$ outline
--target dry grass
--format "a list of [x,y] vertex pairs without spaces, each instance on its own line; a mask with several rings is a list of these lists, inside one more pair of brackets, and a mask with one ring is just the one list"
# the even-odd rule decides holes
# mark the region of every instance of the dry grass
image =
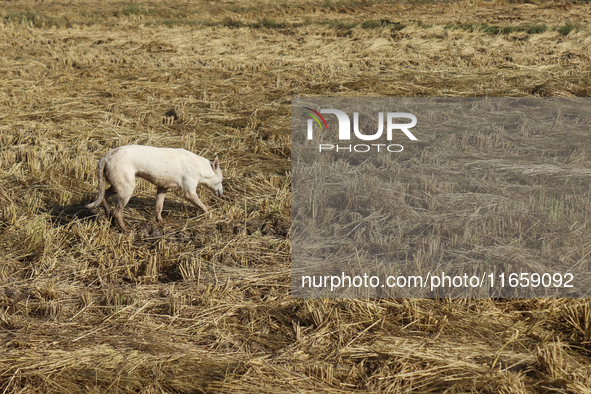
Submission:
[[[296,96],[590,96],[589,4],[461,1],[444,4],[399,4],[356,2],[223,3],[82,1],[67,5],[54,2],[10,1],[0,7],[0,389],[2,393],[169,392],[458,392],[591,392],[589,300],[540,299],[526,300],[300,300],[290,298],[290,98]],[[135,231],[124,235],[101,214],[81,208],[96,196],[95,161],[113,147],[133,143],[185,148],[210,158],[219,155],[224,173],[226,197],[217,200],[207,189],[198,192],[213,214],[204,216],[173,192],[166,198],[163,226],[157,226],[152,213],[154,193],[152,185],[141,181],[124,215]],[[570,165],[589,169],[588,145],[584,144],[570,153]],[[466,143],[466,150],[478,154],[478,144],[497,144],[485,136]],[[517,173],[529,170],[513,167],[504,171]],[[425,179],[424,190],[438,190]]]

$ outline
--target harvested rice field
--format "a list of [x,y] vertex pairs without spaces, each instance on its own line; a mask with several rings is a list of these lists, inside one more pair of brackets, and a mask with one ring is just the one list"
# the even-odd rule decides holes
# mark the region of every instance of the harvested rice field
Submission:
[[[591,97],[591,4],[587,1],[284,1],[42,1],[16,0],[0,2],[0,393],[328,393],[373,392],[398,393],[591,393],[591,301],[565,298],[425,299],[406,298],[300,299],[291,297],[291,102],[295,97]],[[452,255],[481,259],[478,248],[515,258],[495,243],[526,222],[536,226],[537,242],[525,242],[517,255],[519,259],[555,258],[566,264],[591,265],[591,140],[582,134],[566,142],[556,128],[541,134],[459,136],[462,157],[445,157],[431,149],[400,158],[400,188],[412,196],[395,202],[410,227],[398,244],[408,256],[424,256],[435,239]],[[100,210],[83,208],[97,197],[96,162],[112,148],[131,144],[184,148],[212,160],[218,156],[224,175],[224,194],[219,198],[202,186],[196,190],[209,211],[206,215],[185,200],[180,190],[168,192],[161,223],[155,222],[155,186],[140,178],[124,214],[130,232],[124,232]],[[502,220],[507,229],[477,237],[470,227],[446,221],[424,242],[415,242],[425,224],[420,213],[453,200],[478,214],[475,202],[503,192],[509,183],[534,188],[542,182],[549,192],[534,194],[536,213],[502,204],[485,221]],[[469,197],[446,187],[446,163],[483,157],[483,150],[502,151],[507,148],[521,149],[525,156],[545,159],[536,166],[483,167],[463,175],[475,194]],[[466,232],[446,235],[447,225]]]

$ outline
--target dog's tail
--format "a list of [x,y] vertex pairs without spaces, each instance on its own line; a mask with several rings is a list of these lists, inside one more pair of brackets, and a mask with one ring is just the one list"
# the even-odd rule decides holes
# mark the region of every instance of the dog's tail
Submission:
[[101,204],[103,200],[105,195],[104,182],[105,175],[104,174],[104,170],[106,162],[106,154],[105,157],[101,158],[98,163],[97,167],[98,185],[98,194],[97,199],[93,202],[85,206],[86,208],[91,209],[96,208],[100,204]]

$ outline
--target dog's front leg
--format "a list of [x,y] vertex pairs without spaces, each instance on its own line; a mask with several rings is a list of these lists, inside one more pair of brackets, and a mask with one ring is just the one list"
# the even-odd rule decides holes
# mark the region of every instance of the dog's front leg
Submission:
[[194,191],[185,191],[185,197],[191,202],[195,205],[202,209],[206,214],[208,211],[206,207],[199,198],[196,192]]
[[164,200],[167,192],[167,188],[163,187],[157,187],[155,211],[157,222],[162,222],[163,220],[161,216],[161,214],[163,207]]

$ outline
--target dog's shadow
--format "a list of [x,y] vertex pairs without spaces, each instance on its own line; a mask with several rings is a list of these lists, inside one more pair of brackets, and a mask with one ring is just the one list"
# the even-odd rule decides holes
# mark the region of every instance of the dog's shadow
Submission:
[[[50,216],[55,225],[60,226],[65,226],[72,222],[77,221],[85,222],[90,221],[97,222],[103,220],[109,220],[112,226],[117,226],[117,222],[113,214],[116,205],[110,200],[109,205],[111,208],[111,215],[107,218],[102,207],[91,209],[86,208],[85,205],[51,206],[46,207],[46,211]],[[153,199],[137,197],[132,197],[126,207],[125,211],[132,209],[140,210],[146,212],[146,219],[149,223],[149,219],[154,216],[153,207],[154,202]],[[166,201],[163,215],[166,221],[166,211],[178,211],[184,208],[199,210],[194,207],[189,207],[180,203],[172,201]],[[129,216],[124,213],[125,221],[129,222],[133,222]]]
[[51,206],[47,207],[47,212],[50,216],[55,224],[60,225],[66,225],[73,221],[85,221],[94,218],[96,219],[98,216],[98,211],[91,210],[86,208],[82,205],[71,205],[69,206]]

